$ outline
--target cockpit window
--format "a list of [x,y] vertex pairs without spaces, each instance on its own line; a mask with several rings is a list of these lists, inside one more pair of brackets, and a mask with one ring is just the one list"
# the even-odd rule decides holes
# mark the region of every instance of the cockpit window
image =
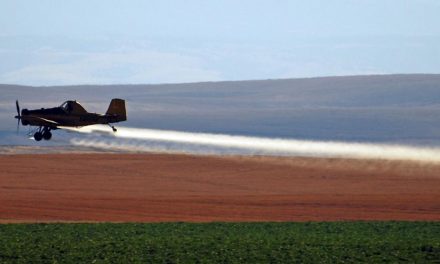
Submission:
[[87,113],[87,111],[76,101],[72,101],[68,100],[70,101],[66,101],[59,107],[66,113],[71,113],[80,114]]
[[60,107],[64,110],[66,110],[67,104],[67,102],[64,102]]
[[68,101],[65,102],[60,106],[62,110],[68,113],[72,111],[72,107],[70,102]]

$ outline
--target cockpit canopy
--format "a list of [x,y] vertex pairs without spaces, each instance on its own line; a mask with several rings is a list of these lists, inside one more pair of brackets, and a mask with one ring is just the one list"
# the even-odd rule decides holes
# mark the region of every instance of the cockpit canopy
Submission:
[[73,101],[69,100],[70,101],[65,101],[60,107],[64,112],[69,113],[79,113],[77,114],[83,113],[87,113],[87,112],[77,101]]

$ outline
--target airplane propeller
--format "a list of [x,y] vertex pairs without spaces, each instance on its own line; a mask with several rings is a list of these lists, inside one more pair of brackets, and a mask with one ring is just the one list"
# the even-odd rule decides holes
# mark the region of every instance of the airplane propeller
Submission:
[[21,118],[20,109],[19,104],[17,99],[16,101],[16,105],[17,113],[18,115],[14,117],[17,119],[18,119],[17,124],[17,135],[19,131],[19,125]]

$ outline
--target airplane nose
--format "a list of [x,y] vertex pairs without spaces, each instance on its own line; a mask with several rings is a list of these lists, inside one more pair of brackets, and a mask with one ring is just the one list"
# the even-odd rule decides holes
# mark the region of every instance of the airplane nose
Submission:
[[22,109],[21,114],[22,115],[28,115],[29,114],[29,110],[27,109]]

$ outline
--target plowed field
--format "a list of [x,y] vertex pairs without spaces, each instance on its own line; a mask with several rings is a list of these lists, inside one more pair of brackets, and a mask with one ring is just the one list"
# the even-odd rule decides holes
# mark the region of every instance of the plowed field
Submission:
[[209,221],[320,221],[355,220],[440,220],[440,165],[393,161],[307,158],[249,157],[225,156],[202,156],[158,154],[30,154],[26,155],[0,155],[0,222],[67,222],[88,221],[133,222],[186,221],[202,222]]

